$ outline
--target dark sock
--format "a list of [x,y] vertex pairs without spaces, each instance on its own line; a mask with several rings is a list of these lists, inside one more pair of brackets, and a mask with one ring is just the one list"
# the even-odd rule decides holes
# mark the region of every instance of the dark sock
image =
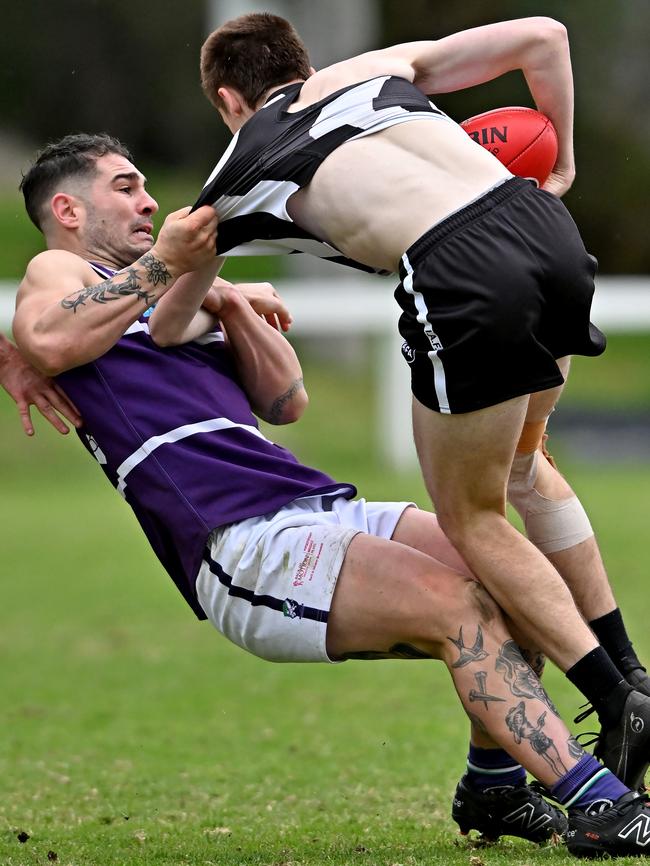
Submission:
[[593,620],[588,623],[601,644],[620,671],[624,675],[634,670],[641,669],[645,671],[634,650],[626,631],[620,609],[617,608],[609,613]]
[[517,787],[526,783],[526,773],[522,766],[506,752],[500,748],[486,749],[477,747],[470,743],[467,764],[467,777],[474,789],[481,791],[493,788],[506,787]]
[[620,719],[626,699],[632,688],[623,678],[620,672],[602,647],[598,646],[582,658],[566,672],[566,676],[582,693],[593,706],[597,713],[602,727],[612,728]]
[[554,799],[561,804],[568,807],[576,807],[587,811],[595,803],[598,813],[604,808],[608,808],[629,790],[622,782],[607,769],[603,767],[594,757],[589,754],[585,754],[573,768],[554,784],[550,790]]

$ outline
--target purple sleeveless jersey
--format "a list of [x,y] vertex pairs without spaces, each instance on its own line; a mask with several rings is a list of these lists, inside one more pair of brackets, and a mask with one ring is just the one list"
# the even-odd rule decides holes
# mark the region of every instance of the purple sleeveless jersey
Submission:
[[[157,556],[199,618],[206,618],[195,597],[195,580],[209,533],[216,527],[274,511],[302,496],[339,492],[350,498],[357,492],[352,485],[338,484],[324,473],[300,464],[290,452],[266,439],[260,431],[247,399],[239,384],[220,329],[179,347],[159,349],[148,335],[148,311],[129,328],[113,348],[94,361],[59,375],[56,380],[83,414],[84,427],[77,434],[99,463],[109,479],[131,506]],[[92,264],[101,276],[112,277],[112,271]]]

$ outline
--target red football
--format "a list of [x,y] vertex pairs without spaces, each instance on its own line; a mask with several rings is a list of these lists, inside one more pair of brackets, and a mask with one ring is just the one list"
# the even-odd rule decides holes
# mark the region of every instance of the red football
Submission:
[[474,140],[488,150],[514,174],[534,179],[541,185],[545,182],[557,159],[558,149],[557,135],[554,126],[546,116],[534,109],[514,106],[501,108],[488,111],[463,121],[460,125]]

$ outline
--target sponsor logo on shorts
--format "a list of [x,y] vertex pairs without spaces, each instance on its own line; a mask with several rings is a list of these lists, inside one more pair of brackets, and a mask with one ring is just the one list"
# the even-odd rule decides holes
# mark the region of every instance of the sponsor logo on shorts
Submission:
[[441,342],[439,338],[435,333],[431,332],[426,332],[426,336],[427,336],[432,349],[436,351],[440,351],[443,347]]
[[415,350],[405,341],[404,341],[401,348],[402,353],[408,364],[412,364],[415,360]]
[[287,598],[283,603],[282,611],[284,616],[290,618],[302,618],[304,610],[304,605],[300,604],[294,600]]
[[292,587],[298,587],[303,585],[307,581],[311,581],[314,576],[317,567],[323,550],[323,543],[319,543],[315,542],[311,533],[308,534],[303,550],[304,555],[293,576]]

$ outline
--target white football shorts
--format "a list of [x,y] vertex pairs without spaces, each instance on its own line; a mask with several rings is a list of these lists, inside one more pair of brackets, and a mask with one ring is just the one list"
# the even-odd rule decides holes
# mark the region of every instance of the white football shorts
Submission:
[[286,662],[330,661],[326,651],[326,630],[329,611],[337,580],[350,542],[356,534],[362,532],[390,540],[402,513],[414,503],[368,502],[364,499],[350,500],[340,496],[309,496],[294,501],[276,512],[244,520],[215,529],[208,539],[206,555],[199,571],[196,586],[199,603],[214,626],[231,641],[255,655],[271,661]]

